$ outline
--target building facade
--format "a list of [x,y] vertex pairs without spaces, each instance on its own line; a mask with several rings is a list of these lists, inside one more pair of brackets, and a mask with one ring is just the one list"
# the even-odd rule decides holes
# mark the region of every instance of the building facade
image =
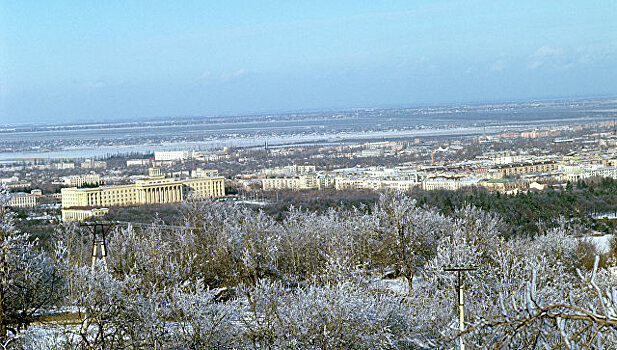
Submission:
[[86,175],[75,175],[65,178],[65,184],[74,187],[81,187],[85,185],[93,185],[97,186],[101,184],[100,177],[98,174],[90,174]]
[[550,172],[555,171],[559,169],[559,165],[555,162],[551,161],[545,162],[528,163],[520,164],[512,164],[501,166],[496,167],[496,170],[502,173],[502,177],[517,176],[531,173]]
[[89,218],[94,217],[102,217],[108,213],[110,209],[106,208],[84,207],[74,207],[76,208],[61,209],[62,217],[62,221],[82,221]]
[[9,207],[20,208],[29,208],[37,206],[37,194],[32,194],[21,192],[18,193],[11,193],[9,198],[8,205]]
[[286,177],[266,178],[262,179],[262,187],[264,191],[280,190],[285,189],[297,190],[320,189],[334,187],[335,181],[335,177],[321,176],[313,174],[298,176],[290,177]]
[[81,207],[99,207],[173,203],[182,201],[188,198],[213,198],[225,196],[223,177],[214,177],[192,178],[181,180],[173,178],[167,178],[160,174],[160,169],[150,169],[150,175],[147,179],[137,180],[135,184],[114,186],[104,186],[93,188],[62,188],[62,208]]
[[269,176],[280,176],[299,175],[303,175],[315,172],[317,168],[313,165],[297,165],[292,165],[266,169],[261,170],[263,174]]
[[180,161],[190,159],[192,155],[191,152],[187,151],[155,151],[154,154],[155,161]]
[[104,169],[107,167],[107,163],[104,161],[97,161],[90,159],[88,159],[80,164],[80,167],[86,169],[91,169],[100,168]]

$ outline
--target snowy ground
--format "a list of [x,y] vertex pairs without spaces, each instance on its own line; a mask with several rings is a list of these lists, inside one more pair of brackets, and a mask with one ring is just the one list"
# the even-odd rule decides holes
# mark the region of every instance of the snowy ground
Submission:
[[611,238],[615,235],[609,234],[604,234],[606,235],[601,235],[585,237],[584,239],[586,239],[590,241],[595,245],[599,252],[604,254],[608,252],[610,248],[610,242]]

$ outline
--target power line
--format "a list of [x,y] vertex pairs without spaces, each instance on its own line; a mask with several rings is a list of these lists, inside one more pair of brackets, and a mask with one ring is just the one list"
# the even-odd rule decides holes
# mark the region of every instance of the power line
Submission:
[[151,223],[132,222],[124,221],[98,221],[98,223],[111,225],[118,226],[124,226],[143,227],[152,228],[153,226],[158,228],[179,229],[192,229],[199,230],[204,228],[202,227],[183,226],[175,225],[166,225]]

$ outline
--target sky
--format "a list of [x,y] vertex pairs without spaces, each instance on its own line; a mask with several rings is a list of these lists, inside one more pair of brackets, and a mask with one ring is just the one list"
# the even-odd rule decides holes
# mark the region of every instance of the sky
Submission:
[[384,1],[295,0],[291,1],[172,1],[0,0],[0,124],[54,122],[108,121],[141,118],[176,117],[371,107],[386,107],[493,102],[578,97],[617,96],[617,1],[542,0]]

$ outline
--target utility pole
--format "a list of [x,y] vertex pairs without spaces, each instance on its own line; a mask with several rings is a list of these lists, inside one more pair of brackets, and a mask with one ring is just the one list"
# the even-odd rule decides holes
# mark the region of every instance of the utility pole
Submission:
[[106,235],[114,224],[108,223],[89,222],[87,223],[81,223],[80,226],[87,227],[92,234],[93,238],[92,243],[92,256],[91,254],[92,264],[91,266],[94,270],[97,260],[101,260],[103,264],[104,269],[107,270],[107,260]]
[[[461,333],[465,331],[464,316],[464,286],[465,272],[470,271],[474,271],[478,268],[468,267],[462,267],[457,266],[453,267],[444,268],[444,271],[449,272],[457,272],[457,300],[459,315],[459,329]],[[460,344],[460,350],[465,350],[465,345],[462,333],[459,338]]]

